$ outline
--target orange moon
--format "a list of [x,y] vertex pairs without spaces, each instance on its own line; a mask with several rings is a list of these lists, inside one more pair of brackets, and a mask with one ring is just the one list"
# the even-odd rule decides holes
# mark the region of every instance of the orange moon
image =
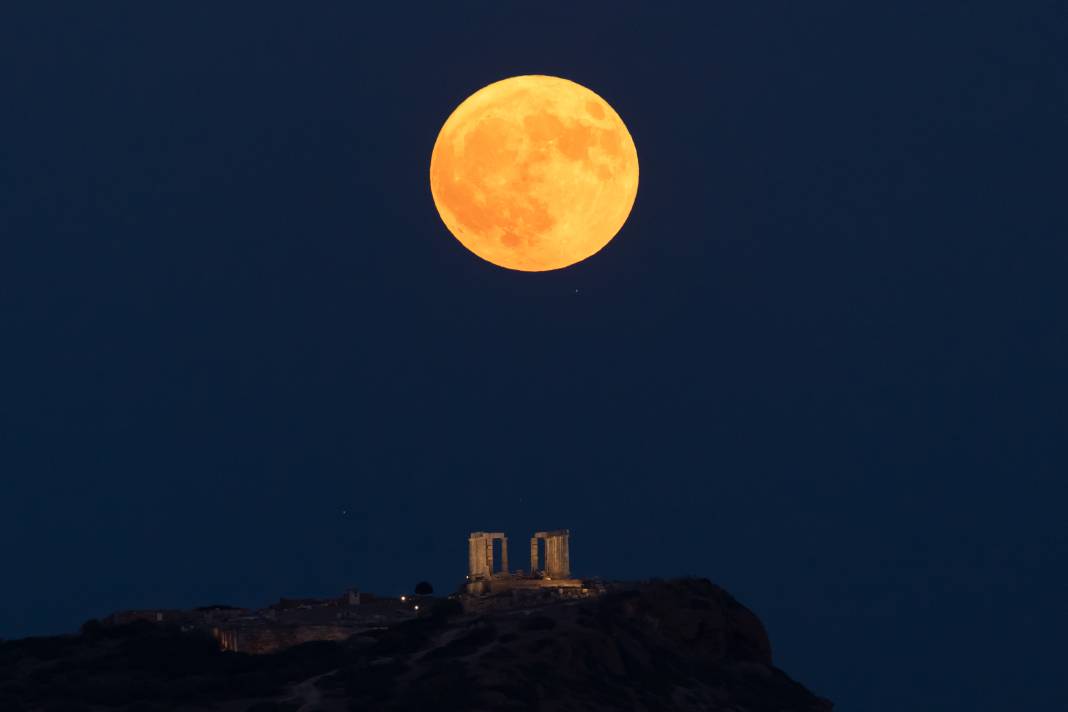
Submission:
[[433,148],[430,166],[430,184],[434,203],[448,230],[471,252],[498,266],[521,271],[545,271],[563,268],[586,259],[603,248],[621,229],[632,209],[638,188],[638,159],[635,144],[621,118],[602,97],[575,82],[552,76],[527,75],[500,80],[477,91],[460,104],[443,124]]

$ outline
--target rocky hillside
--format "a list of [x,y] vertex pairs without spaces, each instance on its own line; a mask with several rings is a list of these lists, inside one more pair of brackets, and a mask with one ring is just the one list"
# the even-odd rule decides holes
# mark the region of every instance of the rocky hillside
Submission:
[[761,712],[826,711],[832,707],[773,666],[769,641],[760,620],[723,590],[704,580],[688,579],[617,586],[599,599],[477,615],[463,615],[454,601],[438,601],[428,615],[340,643],[309,643],[277,654],[256,656],[220,652],[212,640],[149,624],[102,630],[90,625],[80,636],[14,641],[0,645],[0,710],[169,710],[173,709],[268,710],[721,710]]

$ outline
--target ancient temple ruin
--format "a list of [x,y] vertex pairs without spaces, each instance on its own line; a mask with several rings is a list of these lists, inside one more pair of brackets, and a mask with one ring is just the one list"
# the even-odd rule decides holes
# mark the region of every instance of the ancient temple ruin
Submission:
[[[569,530],[564,529],[548,532],[536,532],[531,540],[531,559],[530,572],[531,576],[541,575],[549,579],[566,579],[570,577],[569,547]],[[544,541],[545,555],[544,567],[540,566],[539,553],[539,541]]]
[[[495,573],[509,573],[508,558],[507,537],[501,532],[472,532],[469,537],[469,579],[491,578]],[[495,544],[500,541],[500,551],[501,563],[499,571],[494,572]]]
[[[530,540],[530,567],[528,572],[512,572],[509,567],[508,554],[508,537],[502,532],[472,532],[469,536],[469,569],[468,580],[476,580],[523,575],[530,578],[565,579],[570,578],[569,529],[544,532],[536,532]],[[544,547],[544,558],[540,553],[540,547]],[[495,562],[499,553],[500,562],[498,566]]]
[[581,580],[572,578],[570,569],[569,530],[537,531],[530,540],[530,569],[513,571],[509,568],[507,536],[502,532],[472,532],[469,536],[469,570],[463,590],[467,597],[464,606],[470,608],[482,608],[488,605],[510,605],[520,601],[531,602],[532,597],[553,599],[589,596],[589,590]]

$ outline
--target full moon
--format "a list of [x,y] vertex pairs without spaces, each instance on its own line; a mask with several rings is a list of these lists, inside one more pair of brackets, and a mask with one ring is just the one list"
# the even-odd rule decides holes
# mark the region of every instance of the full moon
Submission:
[[558,77],[530,75],[504,79],[484,87],[463,101],[444,122],[434,146],[430,166],[430,183],[434,203],[448,230],[470,251],[495,265],[521,271],[547,271],[574,265],[601,250],[621,229],[634,205],[638,184],[638,160],[635,145],[622,119],[604,99],[579,84]]

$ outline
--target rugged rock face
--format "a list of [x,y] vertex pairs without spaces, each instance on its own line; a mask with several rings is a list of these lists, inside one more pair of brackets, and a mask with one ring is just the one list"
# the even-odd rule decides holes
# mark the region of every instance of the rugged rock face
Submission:
[[308,643],[276,654],[256,656],[219,651],[213,640],[146,623],[119,629],[90,629],[76,637],[19,641],[0,644],[0,710],[192,709],[267,710],[650,710],[758,712],[825,712],[832,707],[773,666],[767,635],[759,619],[724,591],[705,580],[687,580],[615,585],[600,598],[473,615],[463,614],[456,601],[439,600],[425,616],[339,642]]
[[403,637],[386,634],[370,646],[365,660],[321,681],[328,694],[343,693],[356,709],[557,710],[741,710],[777,712],[831,710],[832,704],[815,696],[772,666],[770,643],[759,619],[725,592],[703,579],[623,586],[599,599],[457,619],[440,628],[420,630],[409,623]]

